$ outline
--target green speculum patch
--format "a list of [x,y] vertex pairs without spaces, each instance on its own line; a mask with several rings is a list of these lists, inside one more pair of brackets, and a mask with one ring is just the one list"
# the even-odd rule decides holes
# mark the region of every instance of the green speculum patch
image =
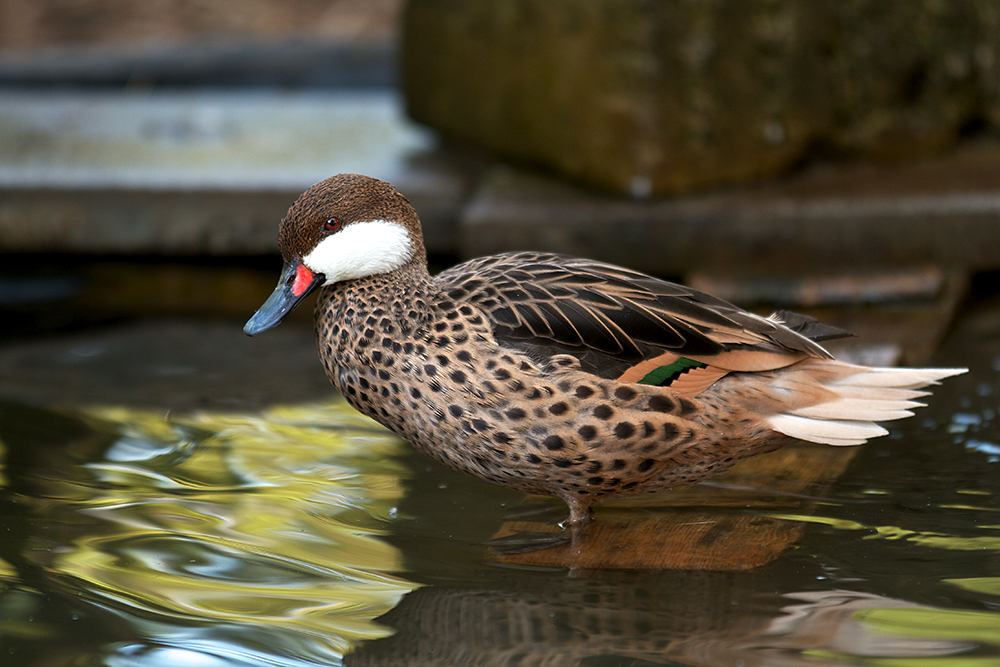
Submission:
[[656,368],[644,376],[638,383],[657,386],[669,386],[683,374],[694,369],[707,367],[707,364],[683,357],[681,357],[670,364]]

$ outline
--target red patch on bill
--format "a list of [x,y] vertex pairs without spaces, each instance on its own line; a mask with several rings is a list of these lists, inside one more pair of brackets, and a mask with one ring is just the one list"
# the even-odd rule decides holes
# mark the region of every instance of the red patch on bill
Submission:
[[300,296],[308,290],[314,279],[314,273],[305,266],[300,264],[296,269],[296,274],[295,279],[292,285],[292,291],[295,296]]

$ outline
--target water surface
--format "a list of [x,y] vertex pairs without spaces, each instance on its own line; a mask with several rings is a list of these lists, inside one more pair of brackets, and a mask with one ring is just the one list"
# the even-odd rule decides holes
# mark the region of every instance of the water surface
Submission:
[[9,399],[0,405],[0,664],[41,666],[278,665],[762,665],[945,665],[964,667],[1000,664],[1000,337],[988,319],[980,319],[944,350],[938,363],[971,365],[973,373],[947,382],[916,418],[893,424],[890,435],[862,447],[844,474],[809,513],[738,507],[765,520],[805,523],[804,536],[774,562],[751,571],[610,571],[504,566],[491,561],[484,544],[523,503],[522,495],[442,469],[335,399],[250,411],[210,410],[179,413],[107,404],[66,408],[44,407]]

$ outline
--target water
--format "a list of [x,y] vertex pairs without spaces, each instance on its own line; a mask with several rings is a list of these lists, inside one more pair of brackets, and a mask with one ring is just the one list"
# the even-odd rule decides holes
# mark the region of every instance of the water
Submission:
[[523,501],[522,495],[441,469],[335,399],[260,410],[202,410],[178,414],[122,404],[52,409],[9,400],[0,405],[0,665],[128,667],[322,665],[710,665],[783,667],[797,665],[1000,665],[1000,338],[990,318],[979,318],[943,350],[939,363],[971,365],[973,372],[939,387],[929,407],[863,448],[812,513],[766,508],[740,509],[763,520],[805,523],[803,537],[769,565],[747,571],[603,571],[500,565],[490,560],[484,544]]

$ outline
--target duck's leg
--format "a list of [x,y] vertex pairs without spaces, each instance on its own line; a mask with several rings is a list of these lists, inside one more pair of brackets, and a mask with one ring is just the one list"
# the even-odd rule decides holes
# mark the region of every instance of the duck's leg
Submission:
[[559,525],[564,529],[569,528],[576,532],[585,526],[592,520],[591,505],[591,501],[588,499],[572,497],[574,498],[564,498],[570,510],[570,517]]

